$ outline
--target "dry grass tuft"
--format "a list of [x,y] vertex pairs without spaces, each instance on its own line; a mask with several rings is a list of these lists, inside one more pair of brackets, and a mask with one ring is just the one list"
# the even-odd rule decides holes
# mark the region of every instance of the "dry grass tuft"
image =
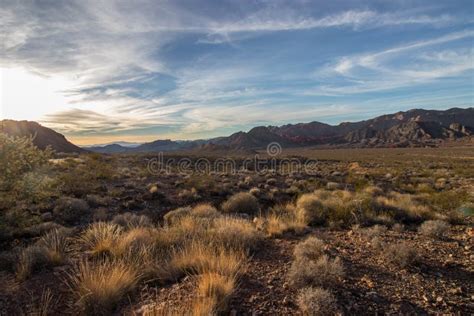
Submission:
[[254,251],[258,249],[263,239],[263,235],[256,229],[252,223],[246,220],[237,218],[220,217],[213,221],[211,228],[210,227],[203,238],[211,244],[220,244],[229,249]]
[[48,255],[48,250],[44,247],[36,245],[31,245],[26,248],[21,252],[18,263],[16,267],[16,276],[19,281],[23,281],[29,278],[33,273],[45,268],[49,267],[53,265],[50,261]]
[[417,200],[416,196],[408,194],[403,194],[396,192],[391,192],[386,196],[380,196],[375,199],[375,203],[378,208],[382,209],[386,209],[395,214],[394,215],[396,220],[407,221],[419,221],[425,219],[430,219],[433,217],[433,213],[429,207],[421,203]]
[[287,232],[291,232],[297,234],[301,234],[306,230],[308,223],[303,213],[297,211],[297,210],[291,203],[286,205],[278,205],[272,208],[270,213],[264,217],[259,218],[253,220],[259,230],[265,231],[267,235],[271,237],[280,236]]
[[116,256],[122,256],[127,254],[134,255],[140,252],[141,249],[151,246],[154,246],[156,230],[151,228],[139,228],[137,227],[123,233],[120,237],[115,243],[111,251]]
[[176,225],[183,219],[191,215],[192,209],[191,207],[182,207],[177,209],[176,209],[169,212],[165,214],[163,218],[165,223],[166,224],[170,226],[175,225]]
[[84,261],[79,264],[74,274],[69,276],[73,291],[77,299],[77,304],[85,314],[99,315],[111,313],[116,306],[124,297],[128,293],[134,290],[140,277],[135,265],[122,261],[100,260],[102,261],[91,263]]
[[200,305],[202,304],[201,300],[203,297],[205,301],[209,302],[213,302],[214,307],[212,308],[216,312],[224,312],[227,308],[228,303],[232,295],[235,290],[236,284],[236,276],[225,276],[217,273],[209,272],[199,275],[198,280],[198,288],[197,292],[199,296],[198,303]]
[[203,243],[199,241],[192,241],[183,248],[175,252],[172,256],[170,263],[170,267],[180,275],[191,274],[199,274],[208,272],[212,272],[227,276],[233,276],[239,274],[243,267],[246,257],[243,251],[228,250],[222,247],[217,247]]
[[363,236],[370,239],[371,238],[377,237],[387,232],[387,227],[382,225],[374,225],[374,226],[360,230]]
[[34,302],[28,306],[28,312],[27,314],[31,316],[44,316],[53,315],[52,309],[53,309],[57,302],[57,301],[54,297],[50,289],[49,288],[43,290],[41,296],[38,301]]
[[316,190],[315,192],[302,195],[296,202],[296,208],[298,213],[305,217],[307,222],[314,225],[325,225],[329,222],[338,224],[335,226],[344,226],[348,227],[352,224],[359,222],[366,221],[372,217],[370,204],[371,202],[371,197],[364,193],[356,193],[343,190],[336,190],[332,191],[324,190]]
[[227,201],[223,203],[221,208],[224,213],[236,214],[237,213],[242,213],[250,215],[256,215],[260,212],[260,207],[257,199],[251,193],[242,192],[234,195],[230,197]]
[[95,257],[100,256],[113,254],[117,242],[122,235],[123,229],[119,226],[115,224],[111,223],[103,222],[96,222],[98,223],[91,224],[81,235],[78,240],[80,248]]
[[328,211],[324,207],[319,197],[313,194],[309,193],[308,194],[304,194],[297,200],[296,205],[297,210],[299,211],[308,223],[315,224],[323,224],[326,222],[328,215]]
[[202,203],[197,205],[192,209],[191,214],[192,216],[200,218],[209,218],[211,219],[220,216],[220,214],[216,208],[210,204],[208,203]]
[[45,254],[49,262],[53,265],[61,265],[65,263],[68,251],[69,251],[70,243],[68,236],[68,233],[66,229],[55,229],[45,234],[38,242],[38,245],[44,248]]

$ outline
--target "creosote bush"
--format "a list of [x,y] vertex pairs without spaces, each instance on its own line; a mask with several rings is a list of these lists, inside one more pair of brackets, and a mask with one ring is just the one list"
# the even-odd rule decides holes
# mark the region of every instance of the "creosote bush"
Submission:
[[367,238],[372,238],[377,237],[383,234],[387,231],[387,227],[382,225],[374,225],[374,226],[360,230],[363,235]]
[[328,215],[328,210],[324,208],[321,201],[318,196],[313,195],[315,194],[307,193],[309,194],[304,194],[297,200],[296,205],[297,208],[308,222],[312,224],[323,224],[326,222]]
[[315,237],[309,237],[304,241],[297,244],[294,249],[294,256],[297,260],[304,259],[313,260],[317,260],[324,254],[324,250],[325,246],[324,242],[319,239]]
[[115,215],[113,219],[112,223],[122,226],[124,228],[129,229],[139,227],[150,227],[153,225],[152,222],[147,216],[143,215],[137,215],[132,213],[126,212],[127,213]]
[[180,220],[190,215],[193,208],[189,207],[181,207],[179,208],[171,211],[165,214],[163,218],[165,223],[169,225],[177,224]]
[[375,199],[375,204],[377,208],[385,210],[393,214],[395,220],[407,222],[418,222],[425,219],[431,219],[434,213],[432,211],[426,204],[420,202],[414,195],[408,194],[403,194],[396,192],[391,192],[386,196],[380,196]]
[[288,273],[289,280],[295,287],[300,288],[308,286],[317,286],[330,287],[335,286],[344,275],[344,271],[343,266],[339,258],[331,259],[326,255],[322,255],[318,260],[298,259],[293,262]]
[[337,303],[335,298],[333,294],[329,291],[319,287],[307,287],[302,289],[298,291],[297,302],[298,306],[304,315],[313,316],[321,316],[332,315],[336,314],[337,310]]
[[402,268],[405,268],[415,263],[417,259],[417,250],[405,242],[402,243],[392,244],[387,247],[383,249],[386,260]]
[[56,202],[56,206],[53,210],[54,215],[64,222],[70,224],[72,224],[78,221],[84,216],[89,214],[90,210],[89,206],[88,206],[87,202],[81,199],[66,197],[62,197]]
[[36,170],[41,167],[46,165],[52,155],[52,151],[49,149],[43,151],[37,148],[33,143],[33,139],[28,137],[21,138],[8,136],[7,134],[0,132],[0,191],[8,191],[14,186],[15,182],[21,179],[24,174]]
[[49,262],[46,249],[43,247],[35,245],[31,245],[26,248],[21,252],[17,266],[16,271],[16,276],[18,280],[23,281],[29,278],[33,273],[50,266],[50,262]]
[[365,222],[372,221],[375,216],[371,207],[371,198],[368,194],[362,193],[356,193],[344,190],[336,190],[332,191],[324,190],[317,190],[312,193],[303,194],[296,202],[297,211],[304,215],[309,223],[313,225],[327,225],[329,222],[338,224],[335,226],[343,226],[348,227],[352,224],[360,222]]
[[449,224],[444,221],[438,220],[429,220],[422,223],[418,230],[420,234],[431,237],[440,238],[444,236],[449,229]]
[[250,215],[258,215],[260,208],[258,201],[251,193],[242,192],[234,195],[230,197],[227,201],[222,204],[222,211],[229,214],[242,213]]

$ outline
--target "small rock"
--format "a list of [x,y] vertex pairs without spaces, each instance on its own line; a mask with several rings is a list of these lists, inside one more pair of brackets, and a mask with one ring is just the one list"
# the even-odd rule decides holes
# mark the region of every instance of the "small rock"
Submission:
[[48,212],[41,214],[41,219],[45,222],[51,221],[53,220],[53,216],[51,212]]
[[452,294],[457,295],[462,294],[462,287],[456,287],[458,288],[453,288],[449,290],[449,293]]
[[252,302],[256,301],[257,297],[258,296],[252,295],[249,299],[249,303],[254,303]]

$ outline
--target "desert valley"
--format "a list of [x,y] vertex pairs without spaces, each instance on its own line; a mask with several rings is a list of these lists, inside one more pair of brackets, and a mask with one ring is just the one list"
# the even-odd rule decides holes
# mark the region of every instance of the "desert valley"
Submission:
[[[119,153],[96,153],[112,147],[78,148],[61,135],[34,122],[5,121],[1,142],[1,277],[0,314],[52,315],[62,313],[145,315],[275,314],[436,314],[469,314],[474,311],[473,280],[474,145],[471,133],[474,129],[472,109],[428,113],[426,121],[415,115],[400,124],[393,123],[419,110],[376,118],[361,129],[349,131],[345,143],[336,135],[324,142],[327,126],[319,135],[314,123],[276,128],[260,128],[216,140],[188,142],[180,149],[141,151],[147,144]],[[290,139],[313,144],[290,144]],[[156,141],[151,144],[168,143],[172,141]],[[263,147],[266,142],[278,147]],[[380,136],[357,138],[367,134]]]

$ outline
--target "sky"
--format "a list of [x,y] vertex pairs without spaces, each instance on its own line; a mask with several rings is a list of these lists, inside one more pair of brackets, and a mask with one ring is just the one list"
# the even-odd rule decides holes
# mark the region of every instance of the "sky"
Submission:
[[82,145],[121,141],[143,142],[159,139],[195,139],[229,135],[255,126],[317,121],[333,124],[370,118],[378,115],[416,108],[437,109],[474,106],[474,1],[336,1],[250,1],[164,1],[148,0],[126,1],[94,0],[2,0],[0,8],[0,118],[37,121],[64,134],[74,143]]

